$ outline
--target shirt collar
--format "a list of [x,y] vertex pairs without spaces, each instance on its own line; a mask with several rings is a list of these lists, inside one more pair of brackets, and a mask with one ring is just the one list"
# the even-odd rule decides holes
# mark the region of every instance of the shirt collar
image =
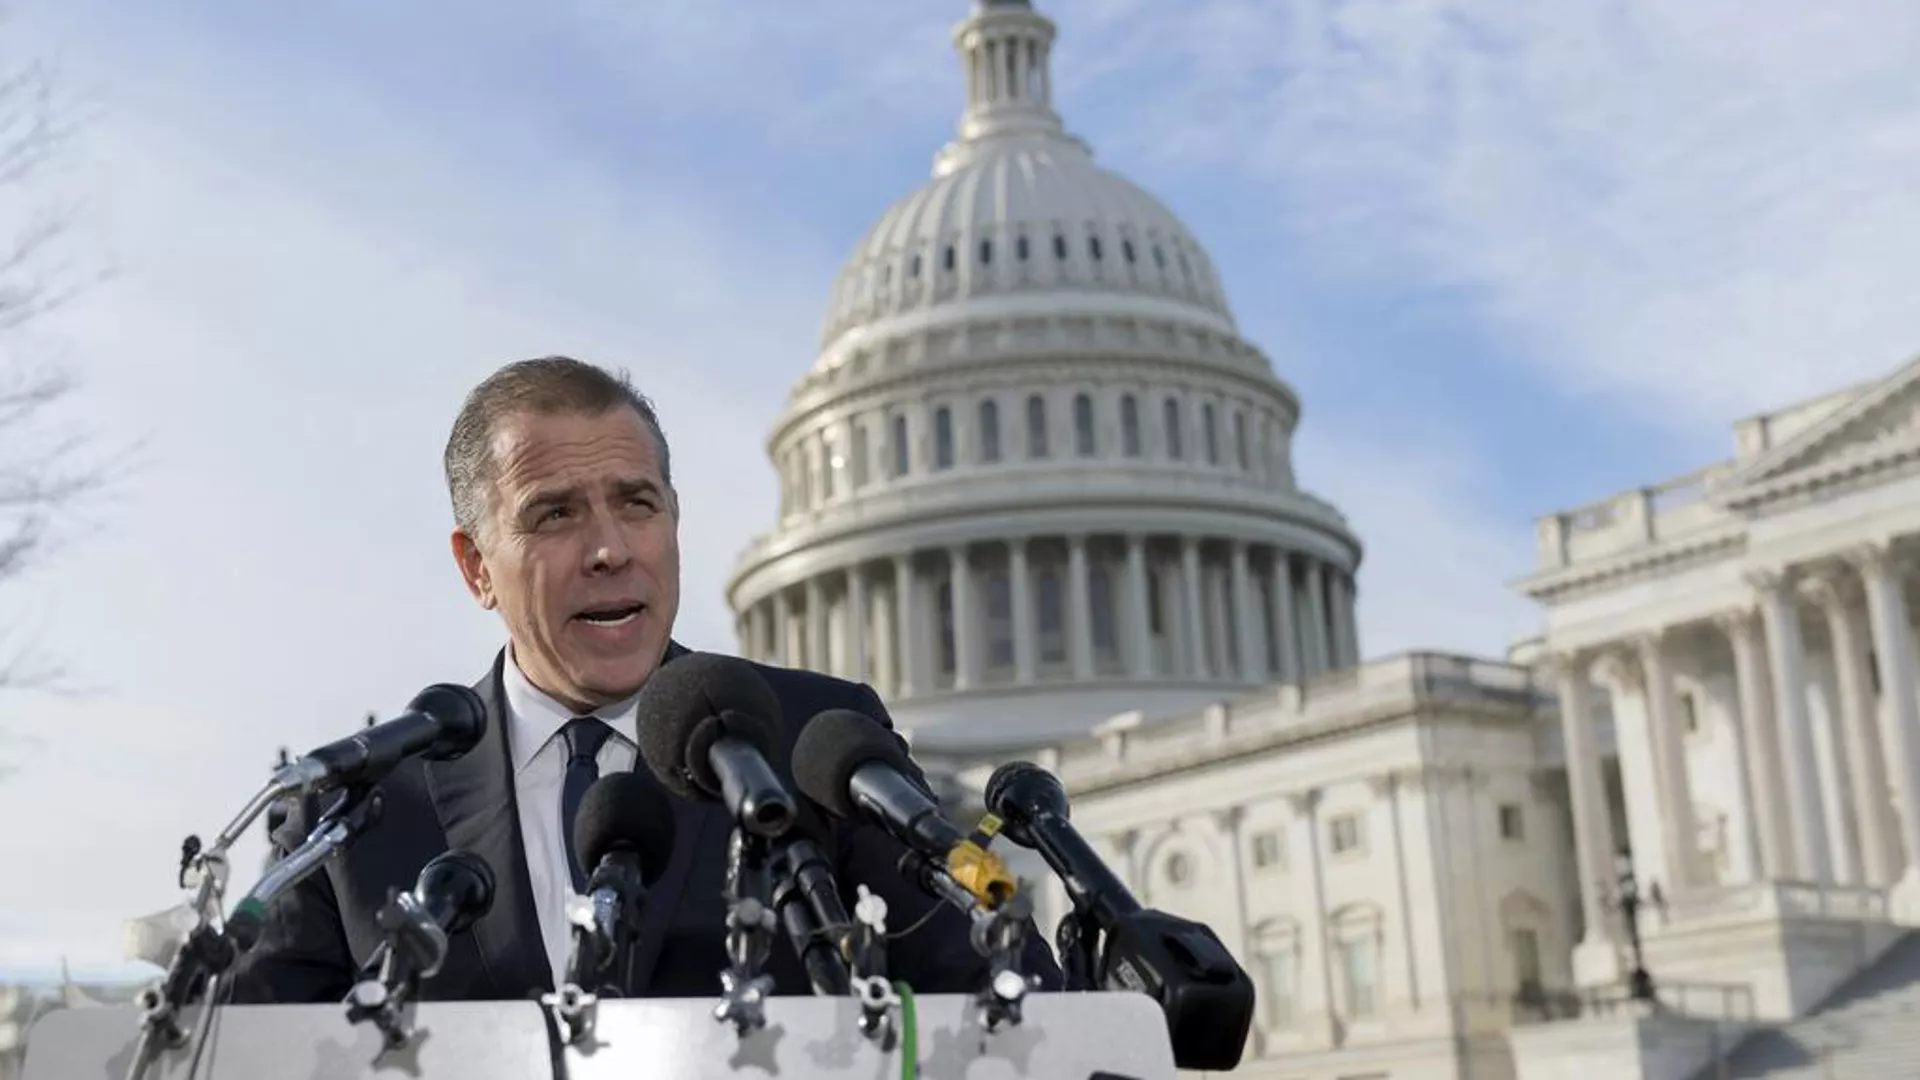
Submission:
[[[507,661],[503,666],[503,685],[510,726],[514,774],[523,771],[544,748],[576,714],[530,682],[520,668],[510,643],[507,648]],[[595,709],[592,713],[610,725],[615,733],[632,745],[637,745],[637,709],[638,693],[625,700]]]

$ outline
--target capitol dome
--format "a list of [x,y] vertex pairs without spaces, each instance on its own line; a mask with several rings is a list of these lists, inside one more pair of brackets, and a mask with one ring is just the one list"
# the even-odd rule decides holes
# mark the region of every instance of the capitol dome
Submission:
[[1053,110],[1049,68],[1055,25],[1023,0],[978,0],[952,36],[965,73],[966,101],[956,137],[935,155],[931,179],[887,209],[856,245],[833,286],[815,362],[796,384],[767,444],[782,483],[778,525],[743,551],[726,587],[744,655],[872,683],[924,761],[986,759],[1070,736],[1123,713],[1183,710],[1260,684],[1301,679],[1358,662],[1353,580],[1362,551],[1339,511],[1297,486],[1290,453],[1300,402],[1257,348],[1239,336],[1211,260],[1195,237],[1157,198],[1099,164]]

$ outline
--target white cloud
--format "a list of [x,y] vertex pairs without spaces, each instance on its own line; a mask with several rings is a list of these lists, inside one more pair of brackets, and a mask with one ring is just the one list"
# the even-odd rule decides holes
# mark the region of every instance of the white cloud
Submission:
[[[1306,242],[1309,258],[1366,282],[1418,280],[1453,288],[1513,341],[1512,353],[1574,394],[1604,394],[1619,408],[1678,425],[1708,424],[1886,370],[1920,347],[1920,306],[1909,301],[1908,269],[1920,256],[1920,90],[1909,76],[1920,55],[1920,9],[1894,0],[1662,3],[1656,0],[1464,3],[1447,0],[1307,0],[1301,3],[1211,0],[1179,4],[1060,2],[1099,65],[1062,73],[1079,96],[1102,96],[1130,121],[1114,130],[1115,147],[1170,171],[1230,168],[1279,184],[1269,221]],[[1161,67],[1151,81],[1136,77],[1143,64]]]

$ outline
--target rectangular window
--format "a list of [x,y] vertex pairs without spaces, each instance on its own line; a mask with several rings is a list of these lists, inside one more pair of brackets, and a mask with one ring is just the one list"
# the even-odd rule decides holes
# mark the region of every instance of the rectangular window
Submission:
[[864,487],[868,481],[869,446],[867,427],[863,424],[856,424],[853,428],[851,462],[851,484],[856,489]]
[[1509,841],[1520,841],[1524,839],[1524,827],[1522,807],[1518,804],[1509,803],[1498,806],[1498,822],[1501,839]]
[[1329,823],[1329,846],[1332,853],[1337,855],[1358,851],[1362,846],[1363,841],[1360,818],[1356,813],[1346,813],[1332,818]]
[[1268,830],[1254,834],[1251,844],[1251,863],[1256,870],[1281,865],[1284,857],[1284,846],[1283,833],[1278,830]]

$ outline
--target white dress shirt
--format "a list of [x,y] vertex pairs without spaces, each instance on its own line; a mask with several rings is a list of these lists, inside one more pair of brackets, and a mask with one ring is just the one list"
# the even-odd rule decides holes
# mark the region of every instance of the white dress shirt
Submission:
[[[567,748],[559,732],[576,714],[531,684],[519,668],[509,647],[503,674],[518,815],[537,917],[557,988],[565,981],[570,935],[565,913],[566,900],[573,892],[565,835],[571,824],[561,822]],[[637,696],[593,712],[610,725],[615,733],[603,743],[596,759],[601,776],[633,769],[637,756]]]

